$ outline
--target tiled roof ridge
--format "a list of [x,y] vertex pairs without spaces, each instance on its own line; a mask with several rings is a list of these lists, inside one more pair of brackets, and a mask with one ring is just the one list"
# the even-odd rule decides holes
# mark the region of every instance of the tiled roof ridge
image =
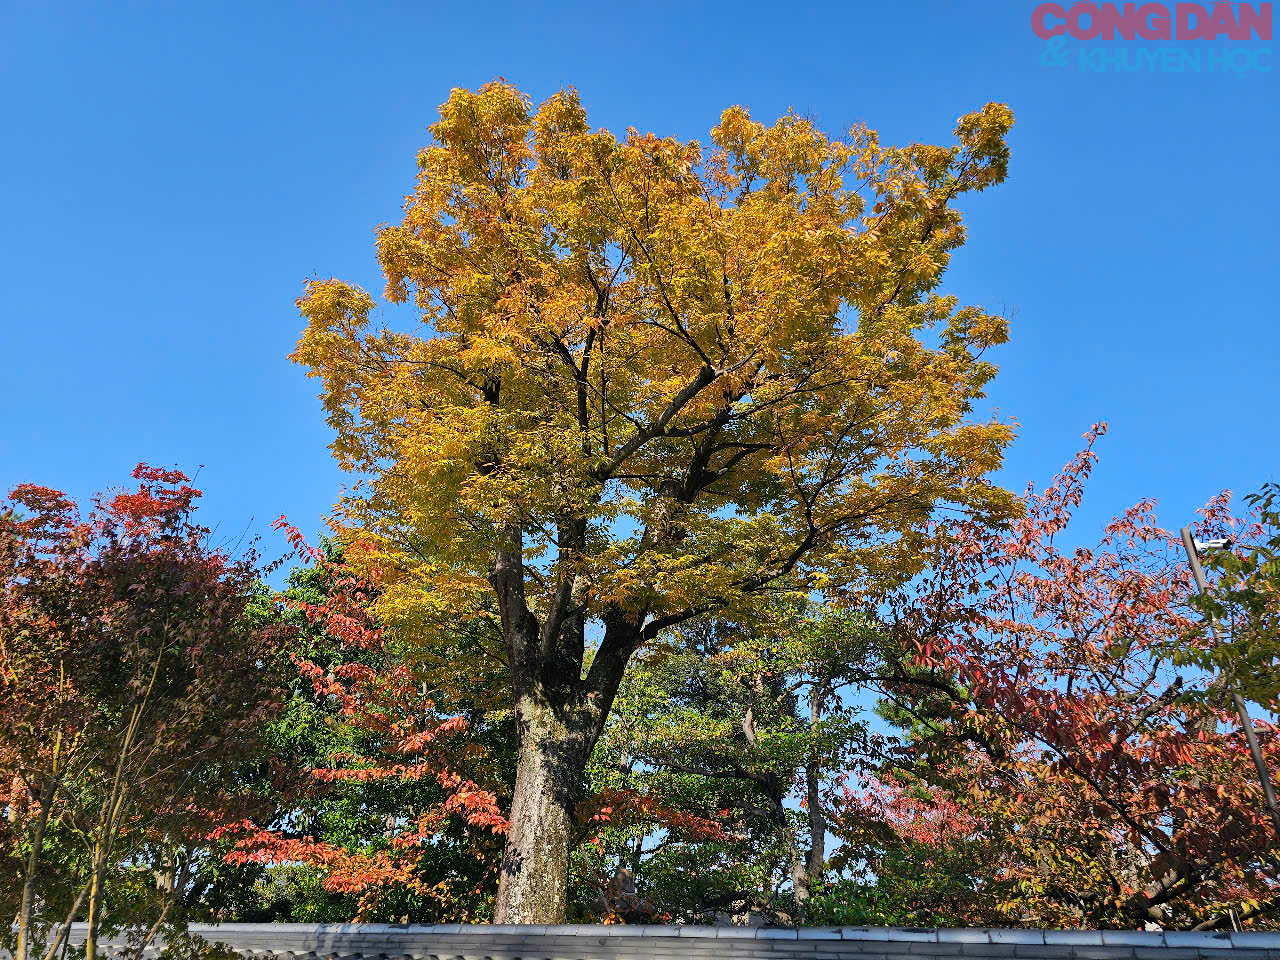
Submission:
[[369,923],[224,923],[191,925],[190,932],[203,938],[228,942],[242,938],[254,939],[254,934],[278,937],[293,935],[350,941],[353,947],[361,940],[409,936],[533,936],[609,938],[670,938],[784,940],[827,940],[926,943],[1037,945],[1077,947],[1085,946],[1149,948],[1280,950],[1280,932],[1073,930],[1045,930],[1021,928],[917,928],[858,926],[806,927],[795,928],[675,925],[557,925],[440,924],[432,925]]

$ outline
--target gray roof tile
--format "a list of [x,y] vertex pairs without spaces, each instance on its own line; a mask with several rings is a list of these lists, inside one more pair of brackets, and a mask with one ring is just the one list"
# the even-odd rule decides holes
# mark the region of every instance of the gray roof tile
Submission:
[[[1000,960],[1015,957],[1030,960],[1280,960],[1280,934],[1154,931],[1016,930],[965,928],[943,930],[861,927],[765,928],[732,927],[585,925],[558,926],[341,924],[228,924],[192,927],[192,933],[227,945],[247,960],[577,960],[745,960],[749,958],[824,960]],[[144,951],[144,960],[159,960],[157,947]],[[72,943],[84,940],[82,925],[72,932]],[[116,955],[125,942],[123,936],[111,940]]]

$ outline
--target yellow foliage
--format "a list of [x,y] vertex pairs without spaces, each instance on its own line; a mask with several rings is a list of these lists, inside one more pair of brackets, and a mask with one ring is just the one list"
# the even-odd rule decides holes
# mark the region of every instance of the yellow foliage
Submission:
[[925,519],[944,506],[999,515],[1013,510],[1011,497],[986,481],[1012,436],[1009,423],[973,419],[972,406],[995,371],[984,352],[1007,339],[1005,319],[933,292],[965,230],[951,200],[1004,179],[1011,113],[996,103],[958,120],[954,145],[889,147],[863,126],[834,139],[791,113],[767,127],[738,106],[725,110],[706,145],[631,131],[623,138],[590,127],[576,91],[561,91],[536,109],[519,90],[498,81],[476,91],[454,90],[441,107],[401,224],[383,228],[376,243],[389,301],[415,303],[423,325],[414,334],[370,328],[371,295],[337,280],[311,282],[299,305],[307,323],[293,358],[320,379],[339,463],[369,480],[341,504],[343,532],[363,547],[352,559],[378,569],[387,588],[381,601],[387,618],[420,625],[498,614],[496,565],[502,556],[518,557],[524,604],[538,623],[617,618],[661,626],[717,607],[744,613],[769,591],[854,591],[913,573]]

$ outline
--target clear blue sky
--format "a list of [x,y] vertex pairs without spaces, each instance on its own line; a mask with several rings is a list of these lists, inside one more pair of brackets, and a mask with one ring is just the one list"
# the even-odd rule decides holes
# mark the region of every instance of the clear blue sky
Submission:
[[31,479],[81,494],[123,479],[138,460],[203,468],[207,515],[224,533],[263,532],[280,512],[314,531],[344,480],[332,464],[314,385],[285,360],[301,325],[293,305],[307,275],[336,275],[380,290],[371,246],[375,224],[395,220],[435,109],[453,86],[476,86],[501,74],[540,99],[566,83],[578,86],[594,124],[702,138],[726,104],[743,103],[764,120],[793,107],[836,129],[864,119],[891,141],[946,138],[956,117],[992,99],[1010,102],[1017,117],[1009,182],[966,201],[971,242],[955,257],[946,286],[965,301],[1013,310],[1012,343],[1001,351],[993,401],[1022,425],[1002,480],[1015,488],[1050,477],[1096,418],[1113,427],[1082,519],[1094,525],[1137,497],[1157,496],[1166,525],[1176,526],[1221,487],[1244,492],[1280,475],[1276,396],[1280,353],[1275,302],[1278,124],[1276,73],[1094,73],[1040,64],[1045,45],[1031,33],[1032,1],[1003,3],[441,4],[335,3],[73,4],[0,1],[0,273],[0,488]]

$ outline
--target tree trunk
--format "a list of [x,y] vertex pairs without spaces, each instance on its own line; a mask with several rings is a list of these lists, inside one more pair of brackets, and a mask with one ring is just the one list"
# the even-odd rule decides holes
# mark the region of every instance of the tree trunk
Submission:
[[528,695],[517,703],[517,718],[522,732],[516,782],[495,910],[494,922],[514,924],[556,924],[565,922],[566,911],[569,847],[575,801],[590,748],[583,735],[570,730],[546,700]]
[[97,940],[102,918],[102,910],[105,893],[106,876],[113,846],[115,820],[112,816],[107,822],[105,835],[99,838],[94,848],[91,860],[91,877],[88,889],[88,910],[86,936],[84,948],[85,960],[95,960],[97,951]]
[[90,888],[87,884],[82,886],[75,901],[72,905],[67,914],[65,921],[60,927],[54,939],[49,945],[42,960],[52,960],[59,952],[65,943],[76,915],[83,905],[87,897]]
[[40,810],[33,831],[31,849],[27,858],[19,912],[17,938],[15,950],[15,960],[27,960],[30,947],[30,931],[34,899],[34,891],[39,860],[43,847],[43,839],[59,784],[56,779],[52,779],[40,794]]
[[791,864],[791,875],[796,908],[794,920],[794,925],[799,926],[805,923],[810,892],[810,879],[800,847],[794,835],[792,835],[788,844],[788,852]]
[[101,920],[101,913],[104,875],[105,871],[101,865],[99,853],[95,851],[92,868],[93,872],[89,888],[89,910],[84,948],[85,960],[95,960],[97,952],[97,938],[98,930]]
[[[815,754],[810,756],[805,768],[807,812],[810,836],[810,848],[808,852],[806,866],[810,884],[821,883],[824,877],[826,864],[825,845],[827,826],[821,795],[821,758]],[[815,738],[821,727],[824,703],[822,693],[816,689],[811,693],[810,712],[810,732]]]
[[[581,609],[573,610],[576,576],[563,577],[542,623],[531,613],[525,596],[521,528],[515,523],[506,528],[489,578],[497,596],[515,697],[520,743],[515,787],[495,907],[495,922],[518,924],[557,924],[566,921],[569,852],[576,802],[588,759],[610,711],[629,658],[639,644],[644,615],[629,617],[619,610],[604,614],[605,634],[585,678],[582,674],[585,650],[585,620]],[[569,542],[585,537],[585,523],[565,532]]]

